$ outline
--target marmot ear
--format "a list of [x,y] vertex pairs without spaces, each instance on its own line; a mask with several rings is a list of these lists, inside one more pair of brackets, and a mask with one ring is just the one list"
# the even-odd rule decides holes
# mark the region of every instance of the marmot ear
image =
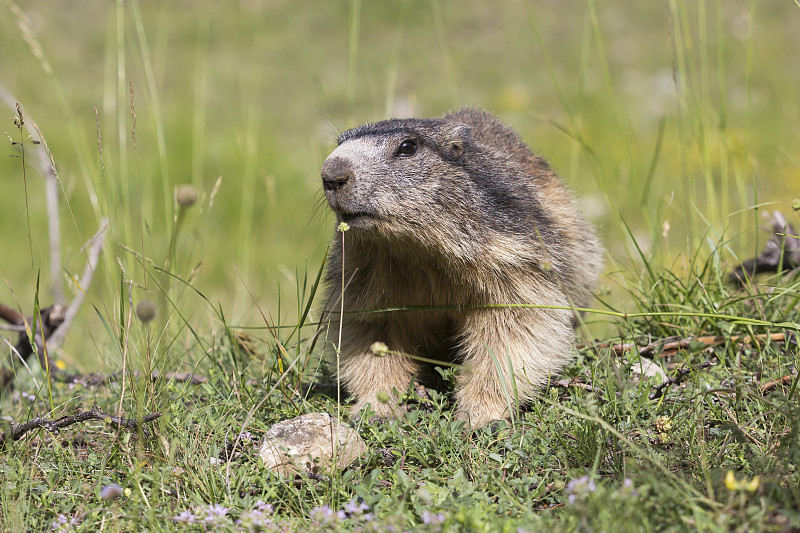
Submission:
[[446,125],[443,137],[443,150],[446,157],[451,160],[459,160],[463,156],[467,149],[470,137],[470,127],[462,123],[452,123]]

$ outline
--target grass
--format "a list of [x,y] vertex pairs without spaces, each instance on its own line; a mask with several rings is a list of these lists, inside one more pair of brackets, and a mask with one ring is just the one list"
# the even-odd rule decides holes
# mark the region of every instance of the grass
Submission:
[[[793,66],[797,5],[712,2],[649,4],[592,1],[563,5],[469,2],[457,10],[437,0],[408,0],[400,3],[328,2],[299,7],[294,3],[241,3],[235,7],[200,1],[192,14],[173,4],[98,2],[77,13],[46,2],[4,3],[0,20],[0,80],[43,131],[59,172],[65,285],[68,294],[86,290],[89,297],[64,346],[53,353],[56,364],[83,371],[121,372],[119,380],[96,388],[48,381],[35,362],[17,371],[13,387],[1,393],[2,427],[40,415],[53,418],[98,406],[106,412],[131,417],[162,411],[148,432],[119,431],[100,421],[72,426],[55,435],[40,429],[8,447],[0,464],[0,524],[4,530],[418,530],[423,531],[654,530],[784,530],[800,521],[797,367],[800,284],[796,277],[768,277],[740,290],[724,281],[732,263],[756,254],[766,237],[758,229],[760,212],[779,208],[798,223],[787,203],[798,196],[797,70]],[[340,129],[395,114],[436,114],[467,103],[488,107],[515,126],[575,187],[604,237],[609,262],[594,312],[589,312],[576,362],[565,371],[566,386],[548,388],[512,425],[469,433],[451,419],[452,369],[442,368],[443,386],[428,402],[409,396],[421,408],[385,425],[358,425],[369,451],[346,471],[288,479],[264,471],[252,454],[259,437],[275,422],[315,410],[342,414],[336,400],[307,386],[330,378],[332,363],[308,348],[318,317],[316,291],[331,224],[320,204],[318,170]],[[30,161],[36,145],[26,144],[2,166],[3,278],[0,301],[28,312],[51,303],[57,281],[47,279],[47,217],[41,183]],[[657,398],[652,385],[631,377],[640,354],[613,344],[657,342],[653,360],[670,376],[686,375]],[[105,216],[110,218],[107,246],[91,287],[75,286],[87,256],[81,247]],[[201,385],[140,378],[152,372],[196,370],[210,379]],[[677,351],[661,350],[657,340],[722,335],[723,344],[689,343]],[[179,184],[192,184],[197,203],[179,205],[173,194]],[[136,317],[141,301],[153,303],[158,313],[148,322]],[[756,342],[766,334],[785,334],[786,342]]]
[[[557,530],[622,528],[633,531],[653,529],[714,530],[744,528],[779,531],[798,519],[797,426],[799,411],[796,377],[765,395],[763,384],[790,373],[797,360],[796,344],[727,342],[711,349],[698,345],[655,359],[670,375],[678,368],[696,368],[687,381],[656,400],[649,399],[652,384],[633,380],[630,371],[639,354],[614,352],[608,347],[585,347],[565,375],[594,385],[593,393],[577,387],[548,389],[513,425],[469,434],[452,419],[448,389],[434,393],[429,406],[384,425],[359,425],[370,450],[349,469],[329,477],[282,478],[264,471],[253,455],[258,436],[272,423],[311,411],[339,412],[333,398],[301,392],[314,373],[310,366],[298,365],[287,371],[272,342],[251,354],[231,336],[188,351],[189,359],[205,353],[210,382],[197,386],[159,382],[154,392],[141,382],[143,406],[136,407],[136,392],[126,397],[125,413],[142,412],[151,400],[166,412],[149,437],[110,430],[109,425],[88,423],[56,435],[36,433],[7,450],[3,468],[3,516],[7,529],[45,529],[61,515],[78,520],[84,529],[149,530],[193,529],[242,530],[235,520],[255,520],[258,499],[270,504],[272,512],[262,530],[328,530],[335,528],[381,531],[392,525],[402,530]],[[797,330],[799,282],[781,287],[786,296],[732,293],[711,265],[702,265],[693,283],[683,286],[670,274],[650,280],[663,287],[667,305],[711,314],[693,299],[717,301],[716,320],[683,312],[663,320],[664,303],[650,293],[635,295],[650,303],[652,314],[621,322],[622,342],[693,334],[750,335],[787,330],[777,326],[751,326],[752,320],[793,322]],[[46,396],[5,399],[26,417],[49,412],[54,416],[96,404],[111,411],[120,397],[119,385],[96,388],[71,387],[53,382],[54,411],[50,411]],[[294,331],[285,328],[276,331],[288,357],[304,356]],[[113,482],[128,490],[120,500],[105,503],[99,492]],[[229,462],[221,461],[238,437],[243,454]],[[443,371],[446,387],[452,383],[453,371]],[[227,508],[227,514],[214,513],[214,504]],[[713,359],[717,363],[701,371],[700,364]]]

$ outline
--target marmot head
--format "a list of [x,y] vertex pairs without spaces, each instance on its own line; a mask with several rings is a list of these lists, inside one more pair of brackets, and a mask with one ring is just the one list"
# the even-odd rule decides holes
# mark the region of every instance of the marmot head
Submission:
[[348,223],[353,229],[385,234],[395,234],[418,230],[421,226],[439,222],[441,215],[433,215],[438,210],[450,210],[452,205],[452,182],[465,181],[464,156],[470,142],[470,127],[464,124],[440,119],[392,119],[346,131],[339,136],[338,146],[324,162],[321,173],[325,197],[339,220]]
[[560,240],[559,231],[541,197],[541,191],[553,174],[544,161],[536,157],[511,129],[485,111],[466,109],[434,119],[391,119],[346,131],[339,136],[339,145],[324,162],[321,173],[325,195],[339,222],[347,222],[353,231],[349,234],[363,242],[383,241],[393,246],[402,243],[406,248],[477,262],[487,253],[496,257],[533,257],[542,246],[555,250]]

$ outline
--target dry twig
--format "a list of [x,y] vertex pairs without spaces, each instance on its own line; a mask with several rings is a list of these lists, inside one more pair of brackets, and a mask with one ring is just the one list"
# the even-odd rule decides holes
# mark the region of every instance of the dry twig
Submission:
[[770,381],[764,384],[761,388],[761,393],[766,394],[772,391],[782,385],[787,385],[793,381],[797,377],[793,375],[785,375],[780,378]]
[[679,368],[676,376],[668,378],[666,381],[659,385],[655,386],[653,392],[647,397],[651,400],[657,399],[663,396],[668,388],[673,385],[678,385],[686,379],[686,377],[694,371],[701,370],[713,366],[716,362],[716,357],[703,363],[696,367],[687,367]]
[[40,140],[33,142],[44,145],[44,150],[34,150],[36,166],[45,178],[45,191],[48,219],[50,250],[50,266],[54,305],[42,310],[41,315],[34,320],[28,319],[16,310],[3,306],[0,310],[0,317],[18,328],[24,327],[10,360],[10,369],[0,369],[0,390],[6,387],[13,377],[16,366],[27,359],[34,351],[39,356],[42,368],[53,369],[48,359],[48,348],[54,348],[61,345],[85,297],[85,292],[90,284],[98,262],[108,224],[108,219],[102,218],[98,231],[86,244],[88,261],[80,282],[76,281],[79,290],[67,308],[64,304],[64,299],[62,283],[58,199],[59,180],[54,161],[42,133],[32,120],[23,121],[21,107],[12,94],[0,84],[0,100],[12,109],[16,109],[20,116],[20,127],[24,126],[33,140],[37,134]]
[[[72,374],[58,369],[47,357],[45,346],[53,346],[52,336],[64,327],[65,320],[65,313],[55,306],[51,306],[42,310],[37,325],[42,329],[35,331],[33,337],[36,343],[36,352],[39,356],[41,368],[50,370],[50,376],[55,380],[68,383],[79,383],[92,386],[105,384],[119,380],[122,374],[121,372],[110,374],[96,373],[84,374]],[[33,321],[12,308],[0,303],[0,319],[21,328],[19,339],[14,349],[14,356],[10,359],[11,369],[0,368],[0,390],[6,387],[13,378],[15,368],[29,357],[34,351],[25,327],[26,322],[29,326]],[[154,381],[164,379],[179,382],[188,382],[195,385],[199,385],[208,381],[206,377],[189,372],[165,372],[153,371],[150,375],[150,379]],[[134,377],[140,377],[141,373],[135,372]]]
[[[14,325],[25,328],[20,332],[17,343],[9,360],[9,368],[0,368],[0,390],[4,389],[14,378],[14,370],[19,364],[24,362],[35,351],[39,358],[41,367],[53,371],[54,367],[47,357],[44,342],[63,322],[63,310],[58,306],[53,306],[42,309],[36,322],[36,331],[33,330],[33,321],[15,310],[4,305],[0,304],[0,318]],[[27,334],[30,328],[32,335]],[[35,344],[30,343],[32,337]]]
[[[636,351],[641,356],[652,358],[657,356],[666,357],[673,355],[679,351],[688,349],[694,344],[704,347],[716,346],[728,342],[746,344],[773,342],[789,342],[793,337],[793,333],[773,333],[771,334],[743,335],[736,335],[728,337],[722,335],[691,337],[680,339],[660,339],[643,346],[632,343],[606,343],[591,346],[595,349],[609,348],[616,356],[621,356],[630,351]],[[583,345],[578,348],[584,348],[589,346]]]
[[596,392],[603,395],[603,390],[590,384],[579,381],[579,378],[574,378],[572,379],[564,379],[560,380],[550,381],[550,386],[555,387],[568,389],[569,388],[578,388],[584,390],[588,392]]
[[48,340],[48,345],[52,347],[56,347],[60,346],[64,339],[69,328],[77,315],[80,306],[85,298],[85,294],[96,270],[109,222],[107,218],[101,219],[99,229],[91,239],[86,243],[88,260],[80,281],[76,283],[79,289],[64,313],[63,322],[51,336]]
[[[41,368],[49,370],[51,378],[57,381],[69,383],[79,383],[92,386],[118,381],[122,375],[121,371],[111,374],[96,373],[84,374],[72,374],[61,370],[49,360],[45,346],[50,346],[54,343],[49,339],[62,328],[65,322],[65,313],[55,305],[42,310],[37,324],[39,328],[33,335],[36,346],[36,352],[39,357]],[[0,318],[22,329],[17,343],[14,347],[14,353],[9,360],[11,368],[0,368],[0,390],[4,389],[14,377],[14,370],[19,364],[24,362],[34,351],[30,338],[25,328],[26,322],[29,326],[33,321],[12,308],[0,303]],[[162,373],[154,370],[150,375],[150,379],[154,381],[164,379],[179,382],[187,382],[197,385],[207,382],[208,378],[189,372],[172,372]],[[134,376],[139,377],[140,373],[135,371]]]
[[[87,374],[71,374],[56,369],[53,375],[54,379],[62,382],[80,384],[91,386],[101,385],[118,381],[122,378],[122,372],[117,372],[110,374],[104,374],[99,372]],[[149,376],[152,381],[156,381],[162,379],[169,381],[179,382],[183,383],[187,382],[196,385],[202,384],[207,382],[209,378],[189,372],[170,372],[162,373],[158,371],[152,371]],[[134,377],[139,378],[143,375],[139,372],[134,372]]]
[[730,280],[741,285],[745,285],[757,274],[767,272],[792,271],[800,268],[800,237],[797,231],[786,219],[782,213],[775,211],[768,220],[770,226],[771,236],[758,256],[752,259],[747,260],[736,266],[729,276]]
[[119,429],[125,429],[129,431],[135,431],[144,425],[162,416],[161,412],[149,414],[141,419],[131,419],[110,415],[100,410],[97,406],[93,406],[91,410],[59,418],[55,420],[49,420],[41,417],[37,417],[27,422],[19,424],[12,424],[10,429],[0,434],[0,449],[4,449],[9,442],[13,442],[20,439],[29,431],[34,429],[43,428],[54,434],[58,434],[60,429],[71,425],[89,420],[102,420]]
[[[109,220],[104,218],[98,231],[88,243],[88,261],[82,277],[78,284],[78,293],[67,308],[59,304],[42,309],[37,320],[29,319],[19,312],[7,306],[0,306],[0,318],[16,326],[25,326],[26,330],[21,332],[13,354],[9,360],[9,368],[0,368],[0,391],[12,381],[15,368],[35,352],[38,355],[42,369],[48,369],[52,375],[57,375],[56,369],[48,359],[48,350],[57,347],[62,343],[85,297],[85,292],[91,281],[98,262]],[[35,342],[35,346],[29,341],[32,337]],[[27,334],[31,329],[31,336]]]

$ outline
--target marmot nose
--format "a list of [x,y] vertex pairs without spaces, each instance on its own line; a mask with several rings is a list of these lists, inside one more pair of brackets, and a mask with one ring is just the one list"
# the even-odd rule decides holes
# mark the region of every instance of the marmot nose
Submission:
[[337,190],[344,186],[349,181],[355,178],[354,172],[349,164],[344,160],[338,157],[326,160],[322,167],[321,174],[324,190]]

